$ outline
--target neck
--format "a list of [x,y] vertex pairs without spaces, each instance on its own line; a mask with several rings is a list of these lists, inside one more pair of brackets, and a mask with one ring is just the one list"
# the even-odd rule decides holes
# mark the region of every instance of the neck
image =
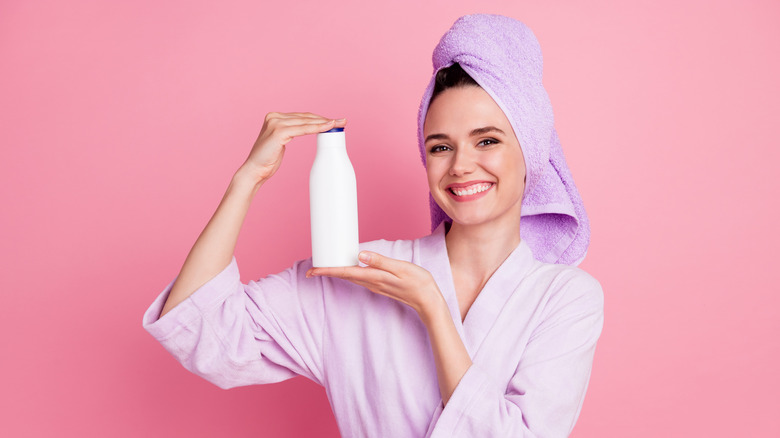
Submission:
[[489,278],[502,263],[511,254],[521,241],[518,221],[516,219],[505,224],[492,223],[476,225],[464,225],[456,223],[452,224],[445,238],[450,263],[452,267],[471,276],[485,279]]

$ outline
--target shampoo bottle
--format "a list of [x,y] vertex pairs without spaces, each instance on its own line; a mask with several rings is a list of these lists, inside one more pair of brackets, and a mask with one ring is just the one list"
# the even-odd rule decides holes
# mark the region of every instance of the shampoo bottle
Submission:
[[316,155],[311,169],[309,184],[313,267],[337,267],[358,265],[358,255],[359,249],[356,180],[355,173],[346,151],[344,128],[334,128],[329,131],[318,134]]

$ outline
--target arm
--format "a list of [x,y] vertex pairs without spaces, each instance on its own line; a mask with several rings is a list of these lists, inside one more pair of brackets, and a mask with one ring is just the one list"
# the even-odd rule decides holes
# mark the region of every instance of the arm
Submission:
[[161,317],[187,298],[195,291],[227,267],[232,258],[240,229],[252,200],[256,192],[264,181],[254,182],[245,176],[240,169],[234,176],[222,200],[213,216],[192,247],[170,292],[160,315]]
[[449,310],[438,288],[436,288],[441,304],[437,305],[433,303],[422,310],[418,313],[426,327],[431,344],[437,371],[438,382],[443,405],[446,406],[457,386],[472,364],[471,359],[465,346],[456,329]]
[[247,160],[236,173],[217,210],[191,250],[179,276],[163,291],[144,315],[143,325],[185,368],[223,388],[259,383],[271,383],[301,374],[319,383],[322,377],[320,336],[313,327],[322,327],[322,306],[319,283],[313,281],[302,284],[298,281],[301,262],[279,274],[242,285],[233,252],[239,231],[253,196],[262,184],[275,173],[282,158],[285,144],[296,136],[329,129],[336,125],[344,126],[345,120],[335,121],[309,114],[282,114],[272,113],[267,116],[260,134]]
[[368,267],[313,268],[307,272],[307,276],[315,276],[326,275],[345,279],[367,288],[376,293],[387,296],[409,305],[417,312],[427,329],[435,361],[440,392],[444,406],[446,405],[461,379],[472,364],[467,350],[456,329],[445,300],[430,273],[421,267],[408,262],[392,259],[373,252],[362,251],[359,258]]
[[487,363],[475,363],[464,375],[446,407],[435,415],[426,437],[469,437],[473,436],[496,437],[567,437],[573,429],[583,403],[590,376],[595,349],[603,325],[603,297],[600,285],[589,277],[570,282],[557,292],[560,299],[554,303],[554,309],[545,316],[524,346],[522,355],[516,369],[508,382],[493,372]]
[[260,133],[246,161],[234,175],[226,192],[215,213],[192,247],[171,290],[160,316],[164,315],[187,298],[196,290],[227,267],[233,256],[240,229],[253,198],[257,191],[277,170],[281,162],[286,144],[297,136],[322,132],[347,123],[344,119],[332,120],[307,113],[268,113]]

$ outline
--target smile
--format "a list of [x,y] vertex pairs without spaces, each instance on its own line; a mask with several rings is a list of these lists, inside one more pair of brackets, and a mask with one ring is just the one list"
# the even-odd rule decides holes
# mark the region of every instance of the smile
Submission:
[[491,189],[494,185],[494,183],[484,182],[475,183],[466,185],[452,185],[447,187],[447,191],[455,200],[462,201],[476,199],[485,195],[487,191]]

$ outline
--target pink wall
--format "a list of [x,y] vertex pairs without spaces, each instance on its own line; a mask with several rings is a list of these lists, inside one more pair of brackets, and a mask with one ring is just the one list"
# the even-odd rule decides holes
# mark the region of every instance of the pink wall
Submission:
[[[780,341],[780,289],[773,280],[780,239],[772,226],[778,212],[780,140],[780,4],[771,1],[421,2],[275,2],[283,6],[267,6],[255,1],[204,2],[4,1],[0,5],[0,221],[2,303],[0,314],[0,436],[338,436],[323,389],[301,378],[273,385],[223,391],[184,371],[140,326],[141,315],[153,298],[177,273],[189,249],[217,205],[232,174],[247,155],[267,111],[311,111],[349,119],[348,145],[358,173],[362,240],[417,237],[427,231],[426,186],[415,143],[417,102],[429,77],[431,49],[457,16],[471,12],[496,12],[522,19],[537,33],[546,58],[545,82],[555,109],[559,134],[592,221],[592,246],[583,267],[601,281],[606,294],[606,320],[588,395],[574,437],[780,437]],[[280,172],[259,194],[241,234],[237,255],[244,281],[272,273],[309,254],[307,177],[313,151],[312,137],[291,144]]]

